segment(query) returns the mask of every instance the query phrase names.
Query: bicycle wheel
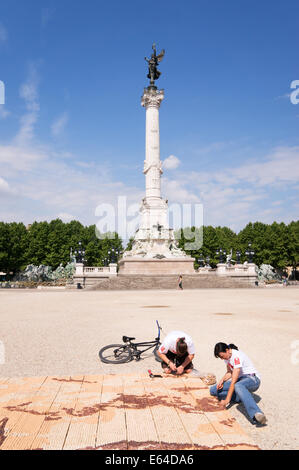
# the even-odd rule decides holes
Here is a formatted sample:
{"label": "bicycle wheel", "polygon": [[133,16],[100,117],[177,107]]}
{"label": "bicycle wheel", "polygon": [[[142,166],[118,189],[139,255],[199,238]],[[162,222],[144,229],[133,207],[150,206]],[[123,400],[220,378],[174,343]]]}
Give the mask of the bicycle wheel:
{"label": "bicycle wheel", "polygon": [[104,347],[99,351],[99,356],[102,362],[112,364],[117,364],[129,362],[132,358],[132,353],[130,347],[124,344],[112,344]]}

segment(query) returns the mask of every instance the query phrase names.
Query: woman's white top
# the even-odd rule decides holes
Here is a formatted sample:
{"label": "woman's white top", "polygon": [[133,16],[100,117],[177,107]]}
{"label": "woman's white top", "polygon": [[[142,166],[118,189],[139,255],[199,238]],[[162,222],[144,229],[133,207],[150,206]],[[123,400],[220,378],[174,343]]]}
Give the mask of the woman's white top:
{"label": "woman's white top", "polygon": [[259,378],[260,378],[260,374],[259,373],[254,366],[252,362],[247,355],[243,352],[239,350],[232,349],[232,355],[230,359],[229,360],[225,360],[225,362],[229,367],[232,373],[234,369],[240,369],[240,372],[239,377],[240,377],[247,374],[254,374]]}

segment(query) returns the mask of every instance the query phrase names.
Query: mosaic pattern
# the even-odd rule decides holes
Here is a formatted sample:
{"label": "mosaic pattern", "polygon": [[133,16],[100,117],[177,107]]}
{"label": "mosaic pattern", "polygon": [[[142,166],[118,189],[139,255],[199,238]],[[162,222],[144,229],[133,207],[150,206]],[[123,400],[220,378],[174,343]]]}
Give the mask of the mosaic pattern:
{"label": "mosaic pattern", "polygon": [[258,449],[229,412],[220,408],[217,399],[209,395],[209,389],[199,378],[183,377],[150,378],[146,375],[90,375],[84,376],[13,378],[0,378],[0,450],[45,449],[49,450],[96,449],[114,450],[133,449],[166,449],[170,450],[193,449],[203,450],[208,449]]}

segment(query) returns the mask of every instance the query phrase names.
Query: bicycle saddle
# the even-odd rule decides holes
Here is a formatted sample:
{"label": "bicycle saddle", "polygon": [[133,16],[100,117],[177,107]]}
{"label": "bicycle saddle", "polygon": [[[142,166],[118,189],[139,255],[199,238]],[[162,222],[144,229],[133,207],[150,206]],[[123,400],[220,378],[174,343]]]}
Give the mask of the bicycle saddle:
{"label": "bicycle saddle", "polygon": [[136,338],[132,337],[123,336],[122,340],[124,341],[122,342],[127,342],[135,339]]}

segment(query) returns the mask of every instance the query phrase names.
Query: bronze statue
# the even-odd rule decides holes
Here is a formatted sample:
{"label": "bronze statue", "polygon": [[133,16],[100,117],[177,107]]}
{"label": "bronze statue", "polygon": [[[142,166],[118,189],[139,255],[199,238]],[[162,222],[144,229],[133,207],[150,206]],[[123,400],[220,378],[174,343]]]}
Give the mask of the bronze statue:
{"label": "bronze statue", "polygon": [[165,52],[164,48],[160,53],[160,54],[156,55],[156,46],[157,45],[153,44],[152,48],[153,50],[153,54],[152,52],[151,57],[149,60],[146,56],[145,59],[148,63],[149,71],[147,76],[150,80],[150,86],[154,86],[155,85],[154,81],[158,79],[161,74],[161,72],[157,69],[158,65],[158,61],[159,63],[163,59]]}

